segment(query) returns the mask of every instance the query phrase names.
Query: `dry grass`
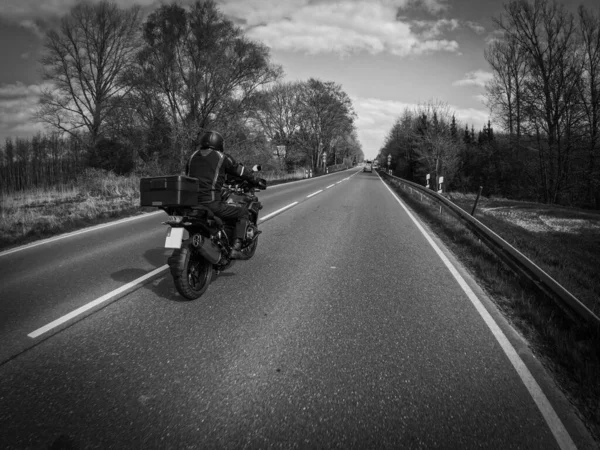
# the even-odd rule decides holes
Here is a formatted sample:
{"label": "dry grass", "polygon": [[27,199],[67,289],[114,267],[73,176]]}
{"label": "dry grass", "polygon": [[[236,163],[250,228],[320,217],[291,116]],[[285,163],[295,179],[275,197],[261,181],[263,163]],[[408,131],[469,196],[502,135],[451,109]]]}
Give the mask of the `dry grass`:
{"label": "dry grass", "polygon": [[267,171],[259,173],[259,177],[266,179],[269,185],[274,185],[302,179],[305,177],[305,173],[304,169],[298,169],[293,172],[289,173],[285,171]]}
{"label": "dry grass", "polygon": [[0,198],[0,250],[80,228],[86,226],[101,223],[119,217],[140,213],[139,202],[139,177],[119,177],[111,173],[97,170],[86,170],[75,182],[69,185],[58,186],[49,190],[36,189],[9,194],[3,194]]}
{"label": "dry grass", "polygon": [[[513,272],[488,249],[452,214],[440,210],[436,202],[422,201],[418,194],[413,196],[390,181],[393,187],[420,216],[476,278],[511,323],[528,341],[532,350],[554,377],[557,383],[576,408],[596,440],[600,440],[600,335],[568,320],[560,309],[549,299],[516,277]],[[600,224],[600,213],[503,199],[491,199],[481,198],[475,215],[483,223],[531,259],[592,309],[598,311],[600,301],[598,269],[600,262],[600,238],[598,231]],[[450,194],[449,199],[470,213],[475,200],[475,195]]]}

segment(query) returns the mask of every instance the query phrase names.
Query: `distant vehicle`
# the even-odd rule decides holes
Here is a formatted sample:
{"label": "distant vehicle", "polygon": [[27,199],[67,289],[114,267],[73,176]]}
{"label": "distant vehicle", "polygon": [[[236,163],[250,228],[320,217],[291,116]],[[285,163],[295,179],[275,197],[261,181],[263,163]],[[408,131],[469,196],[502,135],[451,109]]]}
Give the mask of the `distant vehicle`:
{"label": "distant vehicle", "polygon": [[363,168],[363,172],[372,172],[373,166],[371,161],[365,161],[365,164]]}

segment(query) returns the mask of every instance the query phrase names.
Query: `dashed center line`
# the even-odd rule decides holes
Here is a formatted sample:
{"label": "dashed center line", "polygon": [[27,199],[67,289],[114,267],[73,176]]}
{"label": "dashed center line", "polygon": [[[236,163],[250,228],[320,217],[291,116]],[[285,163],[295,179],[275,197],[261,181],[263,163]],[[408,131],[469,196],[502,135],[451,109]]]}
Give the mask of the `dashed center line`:
{"label": "dashed center line", "polygon": [[328,189],[336,185],[335,184],[335,183],[331,185],[326,187],[325,189]]}
{"label": "dashed center line", "polygon": [[306,198],[309,198],[322,192],[323,192],[323,190],[319,190],[319,191],[313,193],[307,196]]}
{"label": "dashed center line", "polygon": [[263,221],[281,212],[298,204],[298,202],[296,201],[275,211],[275,212],[269,214],[258,220]]}

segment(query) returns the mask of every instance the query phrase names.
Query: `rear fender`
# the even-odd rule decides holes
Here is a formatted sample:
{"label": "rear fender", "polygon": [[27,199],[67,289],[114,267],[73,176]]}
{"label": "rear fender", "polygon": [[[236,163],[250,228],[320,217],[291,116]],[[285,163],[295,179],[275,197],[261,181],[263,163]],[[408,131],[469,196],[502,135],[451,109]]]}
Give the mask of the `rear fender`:
{"label": "rear fender", "polygon": [[189,261],[191,251],[189,247],[191,241],[187,240],[182,243],[181,248],[174,250],[172,254],[167,261],[171,273],[173,277],[179,277],[184,272],[185,268]]}

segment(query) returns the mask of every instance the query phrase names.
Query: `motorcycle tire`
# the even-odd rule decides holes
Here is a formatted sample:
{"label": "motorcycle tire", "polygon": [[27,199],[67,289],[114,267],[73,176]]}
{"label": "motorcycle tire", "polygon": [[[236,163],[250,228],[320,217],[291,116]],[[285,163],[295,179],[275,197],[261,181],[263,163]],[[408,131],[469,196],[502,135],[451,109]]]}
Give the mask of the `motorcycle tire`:
{"label": "motorcycle tire", "polygon": [[245,254],[248,258],[249,259],[253,257],[255,253],[258,243],[258,237],[256,237],[251,244],[241,250],[241,252]]}
{"label": "motorcycle tire", "polygon": [[175,286],[179,294],[184,298],[188,300],[194,300],[200,297],[207,289],[212,279],[213,271],[213,265],[199,254],[190,250],[189,245],[184,244],[181,249],[175,249],[172,255],[169,259],[169,263]]}

